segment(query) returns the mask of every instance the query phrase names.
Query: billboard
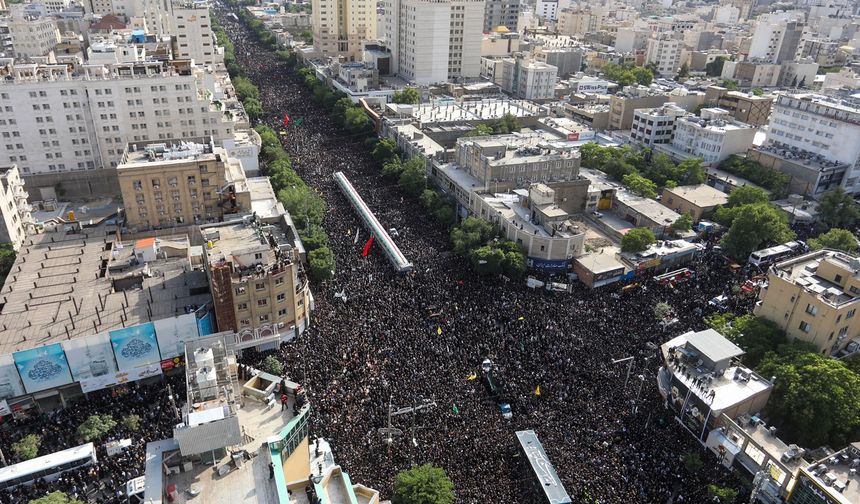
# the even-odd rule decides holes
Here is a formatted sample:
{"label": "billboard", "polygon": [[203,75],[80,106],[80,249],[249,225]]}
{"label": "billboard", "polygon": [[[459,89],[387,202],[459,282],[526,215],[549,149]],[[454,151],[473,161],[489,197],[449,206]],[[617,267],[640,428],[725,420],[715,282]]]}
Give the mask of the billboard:
{"label": "billboard", "polygon": [[57,343],[13,353],[13,358],[22,382],[26,391],[32,393],[61,386],[72,383],[72,378],[67,360],[61,344]]}
{"label": "billboard", "polygon": [[181,316],[158,320],[154,322],[156,336],[162,359],[168,359],[184,355],[184,346],[186,341],[190,341],[198,338],[198,328],[196,316],[193,312]]}
{"label": "billboard", "polygon": [[149,364],[161,362],[154,325],[150,322],[136,326],[110,331],[110,338],[119,371],[127,371],[139,367],[143,367]]}
{"label": "billboard", "polygon": [[13,360],[12,355],[0,355],[0,400],[8,399],[19,396],[24,395],[25,392],[16,367]]}
{"label": "billboard", "polygon": [[112,375],[118,371],[111,345],[110,335],[106,332],[86,337],[69,340],[62,343],[71,372],[75,381],[82,381],[103,376]]}

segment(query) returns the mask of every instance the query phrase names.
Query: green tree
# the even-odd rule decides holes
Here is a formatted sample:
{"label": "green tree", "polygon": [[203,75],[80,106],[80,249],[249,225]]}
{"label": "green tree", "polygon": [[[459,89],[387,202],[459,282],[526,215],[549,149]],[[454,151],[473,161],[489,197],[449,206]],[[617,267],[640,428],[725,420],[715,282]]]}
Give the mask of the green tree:
{"label": "green tree", "polygon": [[724,57],[718,56],[711,62],[706,64],[705,69],[707,76],[712,77],[719,77],[722,73],[724,63],[728,60]]}
{"label": "green tree", "polygon": [[348,108],[345,112],[344,127],[354,133],[369,132],[370,128],[370,120],[362,107],[358,106]]}
{"label": "green tree", "polygon": [[761,88],[757,87],[754,87],[750,90],[751,94],[752,94],[756,96],[761,96],[765,93],[764,92]]}
{"label": "green tree", "polygon": [[3,285],[8,274],[14,264],[16,258],[16,254],[14,249],[10,243],[3,244],[0,244],[0,285]]}
{"label": "green tree", "polygon": [[525,275],[527,268],[527,259],[525,253],[520,250],[505,252],[504,260],[502,264],[503,273],[508,277],[512,279],[520,279]]}
{"label": "green tree", "polygon": [[245,111],[249,118],[254,119],[260,118],[263,114],[263,110],[262,105],[259,100],[250,97],[243,101],[243,106]]}
{"label": "green tree", "polygon": [[399,178],[399,184],[407,194],[413,197],[419,197],[426,188],[427,184],[427,180],[426,171],[423,158],[416,156],[407,161],[403,166],[403,170]]}
{"label": "green tree", "polygon": [[232,80],[233,86],[238,100],[244,102],[247,98],[259,99],[259,90],[249,79],[240,76]]}
{"label": "green tree", "polygon": [[420,101],[420,92],[416,88],[410,87],[395,92],[392,97],[392,102],[398,104],[418,104]]}
{"label": "green tree", "polygon": [[517,118],[513,114],[507,113],[498,120],[492,123],[492,127],[495,134],[505,134],[517,132],[522,128]]}
{"label": "green tree", "polygon": [[372,155],[377,162],[383,163],[399,155],[400,151],[394,139],[380,139],[373,148]]}
{"label": "green tree", "polygon": [[656,184],[650,180],[645,178],[638,174],[634,173],[630,173],[623,176],[622,182],[627,188],[629,190],[635,194],[648,198],[655,198],[657,195],[656,188]]}
{"label": "green tree", "polygon": [[11,444],[11,451],[21,461],[29,460],[37,456],[41,443],[41,437],[34,434],[30,434]]}
{"label": "green tree", "polygon": [[855,253],[858,249],[858,243],[857,239],[852,232],[845,229],[833,228],[815,238],[808,240],[809,247],[814,250],[818,250],[824,248],[839,250],[849,253]]}
{"label": "green tree", "polygon": [[493,135],[494,131],[492,127],[486,124],[478,124],[475,128],[469,131],[465,136],[469,137],[486,136]]}
{"label": "green tree", "polygon": [[691,474],[696,474],[702,469],[704,465],[698,453],[694,452],[686,452],[682,457],[683,462],[687,471]]}
{"label": "green tree", "polygon": [[636,173],[636,168],[631,164],[622,159],[611,159],[600,169],[605,172],[612,179],[621,181],[628,175]]}
{"label": "green tree", "polygon": [[498,274],[502,272],[502,265],[505,259],[505,253],[501,250],[487,245],[472,250],[469,256],[471,262],[474,270],[479,274],[484,275]]}
{"label": "green tree", "polygon": [[134,432],[138,431],[140,427],[141,417],[135,414],[130,414],[123,417],[121,422],[124,427],[130,431]]}
{"label": "green tree", "polygon": [[655,304],[654,309],[654,315],[656,320],[665,320],[668,315],[673,311],[670,305],[664,301],[662,301]]}
{"label": "green tree", "polygon": [[85,442],[95,441],[101,438],[115,426],[116,422],[110,414],[102,415],[96,414],[88,417],[82,424],[78,426],[77,431],[79,438]]}
{"label": "green tree", "polygon": [[714,502],[718,502],[722,504],[732,504],[735,502],[738,495],[738,491],[734,489],[726,487],[721,487],[716,485],[710,484],[707,486],[708,494]]}
{"label": "green tree", "polygon": [[681,65],[675,80],[679,80],[687,78],[689,75],[689,66],[686,61]]}
{"label": "green tree", "polygon": [[860,431],[860,377],[839,361],[817,353],[798,351],[784,351],[779,355],[769,352],[762,361],[757,371],[764,376],[775,377],[773,389],[766,408],[769,415],[780,429],[784,438],[805,446],[815,447],[827,444],[834,446],[843,446],[856,439]]}
{"label": "green tree", "polygon": [[392,504],[453,504],[455,497],[453,484],[443,469],[430,464],[415,466],[408,470],[398,473],[395,479]]}
{"label": "green tree", "polygon": [[282,376],[284,371],[284,365],[278,358],[273,355],[269,355],[265,357],[260,366],[260,369],[265,372],[277,376]]}
{"label": "green tree", "polygon": [[29,501],[29,504],[85,504],[84,502],[70,497],[66,494],[60,491],[54,491],[42,497],[35,499]]}
{"label": "green tree", "polygon": [[330,279],[333,275],[335,270],[335,259],[331,250],[327,247],[322,247],[307,253],[309,269],[311,277],[318,281]]}
{"label": "green tree", "polygon": [[622,252],[628,252],[632,253],[644,251],[652,244],[656,242],[656,238],[651,230],[647,228],[632,228],[622,237],[621,244],[621,248]]}
{"label": "green tree", "polygon": [[692,215],[688,212],[683,213],[671,226],[673,230],[680,232],[690,231],[692,229],[693,221]]}
{"label": "green tree", "polygon": [[306,251],[312,251],[324,247],[328,247],[329,243],[328,237],[321,225],[313,224],[299,231],[299,234]]}
{"label": "green tree", "polygon": [[403,163],[401,161],[399,157],[395,157],[388,160],[382,167],[381,173],[383,177],[394,179],[399,179],[404,169]]}
{"label": "green tree", "polygon": [[767,193],[761,188],[750,186],[743,186],[735,189],[730,192],[727,199],[727,206],[734,207],[748,204],[767,203],[769,200]]}
{"label": "green tree", "polygon": [[860,215],[860,211],[852,196],[846,193],[842,187],[837,187],[836,189],[825,194],[820,198],[817,210],[819,220],[827,229],[834,228],[849,228],[855,223]]}
{"label": "green tree", "polygon": [[706,172],[701,158],[691,158],[681,161],[677,166],[677,172],[678,174],[676,180],[679,180],[688,185],[695,185],[704,183],[706,179]]}
{"label": "green tree", "polygon": [[726,250],[733,258],[740,259],[745,258],[762,244],[768,242],[783,243],[793,239],[795,235],[788,226],[787,217],[780,209],[765,203],[745,205],[736,208],[731,226],[721,242]]}
{"label": "green tree", "polygon": [[279,200],[289,212],[298,226],[303,229],[311,225],[321,225],[326,212],[326,208],[325,201],[315,192],[306,186],[300,187],[288,187],[279,191],[277,196]]}
{"label": "green tree", "polygon": [[455,252],[461,255],[467,255],[471,250],[480,246],[488,242],[496,233],[494,226],[490,223],[478,217],[470,216],[465,219],[451,230],[450,236]]}
{"label": "green tree", "polygon": [[784,197],[787,193],[790,177],[786,174],[771,168],[766,167],[751,159],[736,155],[732,155],[719,165],[720,169],[739,176],[770,191],[773,198],[778,199]]}
{"label": "green tree", "polygon": [[728,79],[723,81],[722,86],[723,87],[730,91],[736,91],[740,89],[739,84],[734,80]]}
{"label": "green tree", "polygon": [[342,97],[335,101],[332,107],[330,114],[333,120],[338,123],[343,124],[345,120],[347,110],[353,108],[353,104],[349,97]]}

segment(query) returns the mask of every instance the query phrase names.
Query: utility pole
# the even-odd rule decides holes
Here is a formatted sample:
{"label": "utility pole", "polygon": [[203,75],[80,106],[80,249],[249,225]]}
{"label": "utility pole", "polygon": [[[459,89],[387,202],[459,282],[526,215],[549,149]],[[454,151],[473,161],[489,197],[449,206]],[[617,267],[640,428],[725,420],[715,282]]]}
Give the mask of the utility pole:
{"label": "utility pole", "polygon": [[625,391],[632,369],[633,362],[634,360],[634,356],[630,356],[625,358],[613,360],[611,364],[618,364],[624,362],[628,362],[627,370],[624,385],[624,389]]}

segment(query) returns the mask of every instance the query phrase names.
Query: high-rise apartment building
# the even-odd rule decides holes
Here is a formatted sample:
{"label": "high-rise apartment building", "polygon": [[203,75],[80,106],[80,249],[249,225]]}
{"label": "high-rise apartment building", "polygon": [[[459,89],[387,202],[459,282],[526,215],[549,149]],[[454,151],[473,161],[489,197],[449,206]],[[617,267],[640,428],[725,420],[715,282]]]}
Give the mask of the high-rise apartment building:
{"label": "high-rise apartment building", "polygon": [[172,0],[83,0],[84,12],[99,15],[115,14],[124,16],[131,20],[131,25],[145,25],[146,32],[160,36],[164,36],[172,34],[173,8]]}
{"label": "high-rise apartment building", "polygon": [[211,138],[198,138],[181,141],[173,139],[162,142],[145,142],[129,143],[117,169],[117,175],[126,211],[126,223],[131,228],[161,227],[194,223],[199,224],[221,220],[225,215],[250,211],[251,205],[250,191],[240,162],[229,157],[224,149],[213,145]]}
{"label": "high-rise apartment building", "polygon": [[684,47],[683,42],[670,33],[662,33],[654,35],[648,39],[645,58],[647,63],[653,63],[656,67],[659,74],[664,77],[674,77],[679,70],[680,64],[681,53]]}
{"label": "high-rise apartment building", "polygon": [[60,40],[60,33],[54,18],[44,17],[31,17],[19,12],[11,17],[7,24],[12,43],[15,56],[19,58],[28,58],[45,56],[52,52]]}
{"label": "high-rise apartment building", "polygon": [[209,87],[218,77],[188,63],[151,61],[111,65],[86,65],[73,69],[66,65],[15,64],[12,60],[0,60],[0,65],[7,77],[0,94],[0,163],[17,163],[22,176],[110,168],[115,168],[121,159],[127,143],[212,136],[216,141],[232,138],[235,129],[247,127],[247,120],[239,102],[225,98]]}
{"label": "high-rise apartment building", "polygon": [[476,77],[480,74],[482,32],[475,28],[482,26],[485,10],[483,0],[389,0],[385,7],[385,39],[392,52],[392,71],[409,81],[419,84],[439,83],[464,77],[469,78]]}
{"label": "high-rise apartment building", "polygon": [[35,223],[31,215],[32,208],[27,201],[28,194],[24,189],[24,183],[19,174],[16,165],[0,166],[0,243],[11,243],[14,249],[18,250],[23,242],[28,228]]}
{"label": "high-rise apartment building", "polygon": [[375,39],[377,34],[376,2],[369,0],[313,0],[312,8],[313,41],[315,49],[325,56],[342,56],[351,61],[361,60],[362,41]]}
{"label": "high-rise apartment building", "polygon": [[804,49],[807,26],[803,21],[803,14],[779,12],[760,16],[751,41],[748,57],[771,63],[781,63],[787,61],[792,61],[800,57]]}
{"label": "high-rise apartment building", "polygon": [[522,0],[487,0],[484,7],[484,21],[483,28],[486,33],[500,26],[503,26],[511,30],[516,30],[518,17],[525,4]]}
{"label": "high-rise apartment building", "polygon": [[173,30],[176,41],[175,59],[190,59],[199,65],[217,65],[223,62],[223,49],[218,47],[212,30],[208,6],[198,3],[191,2],[173,6],[174,24]]}

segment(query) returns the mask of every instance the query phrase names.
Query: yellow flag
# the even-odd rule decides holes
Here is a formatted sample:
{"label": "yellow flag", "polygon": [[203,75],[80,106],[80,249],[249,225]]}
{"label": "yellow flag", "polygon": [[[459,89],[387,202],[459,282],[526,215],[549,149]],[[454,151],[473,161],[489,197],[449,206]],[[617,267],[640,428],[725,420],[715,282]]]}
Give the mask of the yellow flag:
{"label": "yellow flag", "polygon": [[477,377],[478,376],[474,373],[473,373],[469,375],[468,380],[471,381],[475,380]]}
{"label": "yellow flag", "polygon": [[536,396],[540,396],[541,395],[540,386],[538,385],[534,393]]}
{"label": "yellow flag", "polygon": [[442,330],[441,327],[437,327],[437,334],[440,335],[442,334]]}
{"label": "yellow flag", "polygon": [[520,321],[524,320],[524,318],[525,317],[521,316],[517,319]]}

